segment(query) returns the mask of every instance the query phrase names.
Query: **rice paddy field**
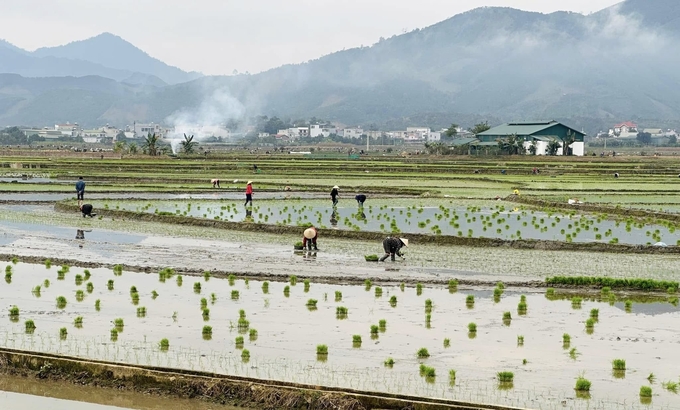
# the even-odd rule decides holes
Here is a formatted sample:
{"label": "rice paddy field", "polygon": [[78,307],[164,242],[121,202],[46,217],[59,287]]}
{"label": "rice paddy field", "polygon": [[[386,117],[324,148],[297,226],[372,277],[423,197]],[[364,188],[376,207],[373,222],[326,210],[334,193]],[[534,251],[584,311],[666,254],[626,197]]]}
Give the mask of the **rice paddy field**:
{"label": "rice paddy field", "polygon": [[[212,158],[142,158],[54,157],[48,154],[0,159],[0,251],[6,276],[0,287],[4,320],[0,320],[0,347],[125,363],[174,368],[335,387],[537,409],[680,409],[677,323],[680,318],[677,289],[680,255],[673,251],[679,245],[680,167],[673,159],[649,158],[485,158],[367,157],[354,161],[234,153]],[[380,241],[319,237],[321,251],[294,253],[292,247],[308,224],[324,229],[405,236],[414,235],[501,240],[501,247],[409,243],[404,260],[382,264],[365,262],[364,255],[383,253]],[[300,235],[231,230],[191,224],[192,219],[300,228]],[[512,243],[523,240],[609,245],[608,252],[515,248]],[[101,216],[82,219],[75,204],[73,183],[82,174],[87,184],[86,199]],[[253,207],[244,208],[244,188],[251,179],[255,190]],[[626,279],[625,286],[611,287],[587,280],[591,278]],[[340,203],[334,208],[329,197],[331,186],[340,185]],[[598,207],[593,212],[566,204],[570,199]],[[663,285],[643,286],[636,279],[664,280]],[[369,197],[362,209],[353,198],[361,192]],[[616,250],[618,246],[636,245],[636,254]],[[211,178],[221,178],[221,189],[211,187]],[[562,282],[547,284],[546,276],[558,276]],[[172,220],[154,221],[153,216],[174,216]]]}

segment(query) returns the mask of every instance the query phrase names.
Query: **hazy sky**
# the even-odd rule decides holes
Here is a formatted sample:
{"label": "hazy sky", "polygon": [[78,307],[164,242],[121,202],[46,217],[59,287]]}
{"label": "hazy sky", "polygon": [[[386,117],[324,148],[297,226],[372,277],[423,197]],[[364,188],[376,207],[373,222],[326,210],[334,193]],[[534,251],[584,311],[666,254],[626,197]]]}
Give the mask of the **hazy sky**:
{"label": "hazy sky", "polygon": [[209,74],[230,74],[233,70],[257,72],[288,63],[300,63],[341,49],[374,44],[381,36],[387,37],[417,28],[422,28],[446,19],[456,14],[481,6],[504,6],[543,12],[567,10],[586,14],[616,4],[621,0],[344,0],[0,0],[0,37],[20,47],[30,50],[43,46],[54,46],[93,36],[106,31],[119,35],[155,57],[186,70],[194,70]]}

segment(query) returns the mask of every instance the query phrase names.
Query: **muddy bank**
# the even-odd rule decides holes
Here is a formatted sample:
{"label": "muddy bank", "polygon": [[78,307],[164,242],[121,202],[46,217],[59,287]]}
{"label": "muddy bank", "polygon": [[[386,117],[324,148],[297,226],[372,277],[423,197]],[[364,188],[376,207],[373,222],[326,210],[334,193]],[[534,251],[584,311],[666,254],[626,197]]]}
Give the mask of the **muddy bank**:
{"label": "muddy bank", "polygon": [[[544,240],[508,240],[488,238],[473,238],[454,236],[418,234],[408,234],[409,240],[415,243],[473,247],[478,248],[507,248],[529,250],[572,251],[631,254],[680,254],[680,247],[675,246],[665,247],[601,243],[597,242],[580,243]],[[235,222],[171,215],[161,215],[143,212],[138,212],[104,209],[97,209],[97,213],[107,217],[141,221],[167,223],[179,225],[205,227],[263,233],[299,235],[302,228],[293,226]],[[350,239],[374,241],[380,241],[385,238],[386,234],[381,232],[371,232],[329,229],[319,229],[319,234],[324,237],[343,239]],[[74,205],[66,202],[59,202],[54,205],[56,211],[72,213]]]}
{"label": "muddy bank", "polygon": [[680,222],[680,214],[657,212],[633,208],[615,207],[584,203],[572,205],[561,202],[548,201],[524,196],[510,195],[503,200],[510,202],[518,203],[540,207],[577,211],[581,211],[597,213],[604,213],[629,217],[658,219],[676,222]]}
{"label": "muddy bank", "polygon": [[344,389],[332,389],[323,387],[282,382],[264,381],[250,378],[227,376],[198,372],[118,364],[96,361],[86,361],[75,358],[45,354],[36,354],[8,349],[0,349],[0,372],[7,375],[55,381],[65,381],[80,385],[139,392],[144,394],[189,399],[198,399],[223,404],[237,405],[243,407],[273,409],[327,409],[350,410],[377,409],[407,409],[442,410],[446,409],[475,410],[487,409],[502,410],[513,408],[494,405],[478,405],[469,403],[387,394],[380,394]]}

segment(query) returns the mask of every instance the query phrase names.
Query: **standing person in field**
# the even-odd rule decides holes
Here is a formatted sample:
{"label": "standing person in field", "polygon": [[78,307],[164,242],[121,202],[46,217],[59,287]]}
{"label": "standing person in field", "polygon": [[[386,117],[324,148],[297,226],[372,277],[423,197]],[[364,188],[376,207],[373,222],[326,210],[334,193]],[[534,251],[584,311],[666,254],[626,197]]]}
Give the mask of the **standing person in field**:
{"label": "standing person in field", "polygon": [[85,183],[82,176],[80,176],[78,181],[76,182],[75,187],[77,195],[78,204],[79,208],[81,207],[84,199]]}
{"label": "standing person in field", "polygon": [[249,202],[252,207],[252,196],[253,194],[252,181],[248,181],[247,183],[246,190],[246,198],[245,205],[247,208]]}
{"label": "standing person in field", "polygon": [[221,188],[220,185],[220,180],[218,179],[211,179],[212,187],[215,188]]}
{"label": "standing person in field", "polygon": [[387,237],[383,242],[383,246],[385,254],[378,260],[381,262],[385,261],[390,256],[392,261],[395,261],[395,255],[404,258],[403,254],[400,251],[402,247],[408,247],[408,239],[403,238],[391,237]]}
{"label": "standing person in field", "polygon": [[313,226],[306,229],[303,234],[303,249],[306,248],[309,250],[312,250],[312,246],[315,251],[318,251],[317,244],[318,230]]}
{"label": "standing person in field", "polygon": [[331,192],[330,195],[332,202],[333,207],[336,207],[338,203],[339,191],[338,193],[339,188],[337,185],[333,187]]}
{"label": "standing person in field", "polygon": [[360,195],[356,195],[355,198],[358,203],[359,208],[363,208],[365,202],[367,198],[366,195],[362,194],[358,194]]}

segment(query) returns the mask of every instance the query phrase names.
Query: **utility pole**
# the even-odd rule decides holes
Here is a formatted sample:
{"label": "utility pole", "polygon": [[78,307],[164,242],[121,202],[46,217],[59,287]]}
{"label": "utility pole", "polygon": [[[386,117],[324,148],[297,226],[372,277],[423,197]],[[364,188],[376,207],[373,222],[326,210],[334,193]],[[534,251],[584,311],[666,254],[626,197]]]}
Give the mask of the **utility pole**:
{"label": "utility pole", "polygon": [[370,145],[370,135],[367,134],[367,138],[366,153],[368,153]]}

